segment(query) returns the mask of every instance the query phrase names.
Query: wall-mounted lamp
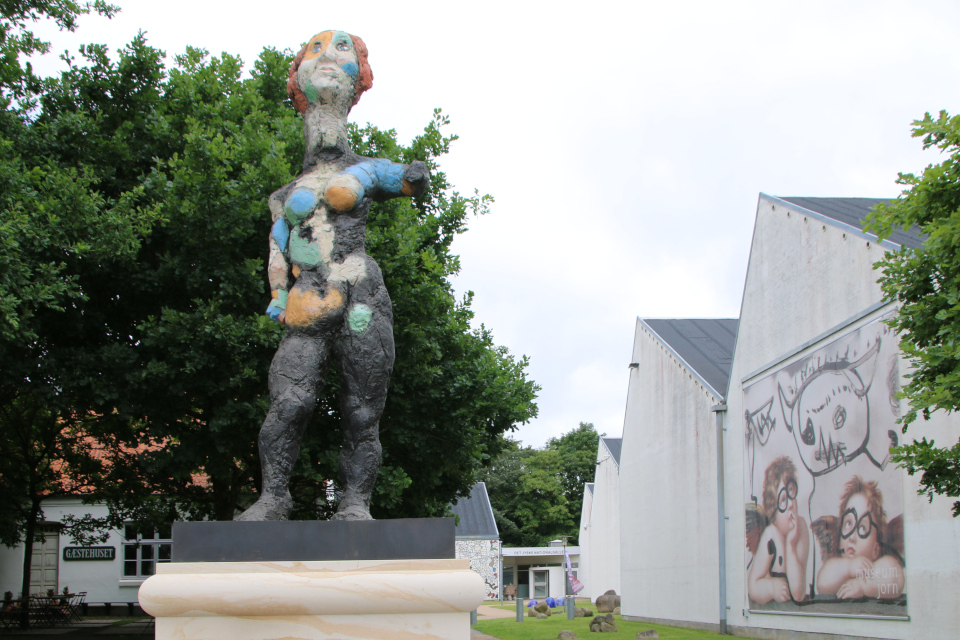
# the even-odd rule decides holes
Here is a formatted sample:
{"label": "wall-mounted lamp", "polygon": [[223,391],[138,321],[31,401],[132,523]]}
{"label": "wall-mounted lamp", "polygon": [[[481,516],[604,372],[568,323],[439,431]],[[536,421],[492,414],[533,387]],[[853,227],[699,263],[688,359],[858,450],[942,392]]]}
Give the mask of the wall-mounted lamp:
{"label": "wall-mounted lamp", "polygon": [[637,362],[633,362],[628,365],[630,367],[628,368],[638,369],[639,367],[639,363]]}

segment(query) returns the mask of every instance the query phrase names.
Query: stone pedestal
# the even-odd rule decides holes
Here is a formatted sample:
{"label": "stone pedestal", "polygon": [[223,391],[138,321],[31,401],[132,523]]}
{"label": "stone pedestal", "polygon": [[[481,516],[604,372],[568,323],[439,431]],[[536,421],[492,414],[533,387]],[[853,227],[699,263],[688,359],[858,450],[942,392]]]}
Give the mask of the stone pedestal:
{"label": "stone pedestal", "polygon": [[[470,640],[469,613],[481,604],[486,590],[481,576],[469,569],[469,561],[446,558],[416,558],[336,560],[259,560],[248,562],[178,562],[176,527],[174,531],[174,563],[157,564],[157,573],[142,584],[139,597],[141,607],[156,618],[156,640],[271,640],[290,639],[319,640],[383,640],[403,639]],[[232,544],[262,523],[218,523],[206,530],[219,537],[225,524],[236,524]],[[343,526],[374,529],[385,526],[382,520],[376,525],[368,523],[315,523],[339,532]],[[284,556],[284,540],[275,538],[263,540],[269,556]],[[365,555],[353,538],[346,555]],[[362,545],[372,553],[382,555],[383,544]],[[410,548],[422,555],[422,540],[410,540]],[[224,540],[222,545],[208,544],[210,548],[231,548],[231,540]],[[183,552],[197,548],[184,538]],[[337,555],[327,547],[323,556]],[[299,548],[297,554],[316,555]],[[315,543],[323,547],[324,536]],[[391,554],[405,555],[402,549]],[[296,529],[301,523],[288,523]],[[191,551],[191,560],[199,555]]]}

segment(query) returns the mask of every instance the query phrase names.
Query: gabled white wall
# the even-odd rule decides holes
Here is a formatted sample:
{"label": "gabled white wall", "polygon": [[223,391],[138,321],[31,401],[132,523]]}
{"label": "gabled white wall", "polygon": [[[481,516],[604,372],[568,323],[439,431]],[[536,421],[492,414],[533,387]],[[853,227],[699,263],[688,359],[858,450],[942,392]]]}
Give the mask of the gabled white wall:
{"label": "gabled white wall", "polygon": [[[861,237],[762,198],[758,210],[744,292],[737,344],[731,374],[725,438],[725,479],[727,514],[727,587],[730,624],[738,634],[759,637],[816,637],[801,634],[816,633],[861,637],[916,639],[956,637],[960,624],[960,607],[955,606],[960,587],[960,522],[950,516],[951,499],[935,498],[932,504],[917,495],[918,478],[903,475],[907,610],[910,620],[904,621],[747,613],[745,577],[744,452],[743,379],[882,301],[882,293],[871,265],[883,256],[884,249]],[[929,422],[912,426],[907,436],[935,438],[938,443],[954,443],[960,433],[959,417],[938,414]],[[879,315],[880,311],[838,331],[838,335]],[[623,457],[627,457],[626,432]]]}
{"label": "gabled white wall", "polygon": [[[594,492],[590,520],[589,547],[589,583],[579,595],[584,596],[588,594],[591,599],[612,589],[621,594],[620,569],[620,485],[619,470],[616,462],[601,440],[598,447],[597,465],[594,483]],[[580,545],[582,550],[584,546],[582,541]]]}
{"label": "gabled white wall", "polygon": [[578,542],[581,553],[579,565],[578,578],[584,586],[583,590],[577,595],[581,597],[591,597],[591,584],[590,573],[591,561],[590,556],[592,528],[590,522],[593,500],[593,493],[587,486],[588,482],[584,487],[584,495],[582,505]]}
{"label": "gabled white wall", "polygon": [[708,626],[719,622],[715,417],[710,409],[720,401],[638,320],[634,342],[633,361],[640,364],[631,373],[624,427],[620,470],[622,563],[622,612],[625,617],[687,622],[690,626]]}

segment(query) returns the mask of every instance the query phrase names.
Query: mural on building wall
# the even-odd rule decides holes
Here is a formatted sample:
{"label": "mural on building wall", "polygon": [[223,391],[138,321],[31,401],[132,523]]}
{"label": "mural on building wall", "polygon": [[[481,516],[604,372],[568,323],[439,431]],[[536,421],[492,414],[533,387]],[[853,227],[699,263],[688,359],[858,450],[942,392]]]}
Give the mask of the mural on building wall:
{"label": "mural on building wall", "polygon": [[470,559],[470,568],[483,578],[486,589],[485,599],[490,600],[499,599],[499,566],[500,542],[496,540],[456,540],[456,559]]}
{"label": "mural on building wall", "polygon": [[897,337],[879,318],[800,359],[781,367],[744,387],[746,474],[747,597],[751,608],[824,614],[907,615],[904,573],[902,471],[889,463],[889,448],[898,444],[899,380]]}

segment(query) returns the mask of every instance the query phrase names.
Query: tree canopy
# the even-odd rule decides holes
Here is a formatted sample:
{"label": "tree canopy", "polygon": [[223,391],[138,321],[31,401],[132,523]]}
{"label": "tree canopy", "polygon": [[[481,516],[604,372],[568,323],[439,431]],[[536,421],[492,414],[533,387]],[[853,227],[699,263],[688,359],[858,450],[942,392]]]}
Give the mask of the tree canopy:
{"label": "tree canopy", "polygon": [[[921,247],[890,252],[874,266],[882,272],[879,280],[885,295],[899,303],[899,313],[890,323],[900,334],[900,347],[912,366],[900,396],[910,403],[902,419],[904,433],[920,414],[927,420],[934,410],[957,411],[960,407],[960,118],[941,111],[936,118],[927,113],[924,118],[913,123],[913,137],[923,138],[923,148],[938,148],[946,157],[941,163],[928,165],[921,175],[900,173],[898,183],[907,186],[895,202],[877,207],[868,221],[867,229],[886,239],[895,228],[917,228],[925,237]],[[950,447],[939,447],[925,438],[896,448],[893,459],[911,474],[922,473],[920,494],[932,497],[937,494],[960,498],[960,443]],[[953,516],[960,516],[960,500],[953,504]]]}
{"label": "tree canopy", "polygon": [[[113,57],[100,44],[83,47],[59,77],[44,80],[30,106],[7,102],[0,119],[0,305],[0,418],[5,428],[19,422],[33,430],[27,448],[39,446],[41,425],[57,429],[59,459],[67,455],[64,445],[101,443],[102,465],[70,465],[93,499],[108,501],[113,525],[124,519],[229,518],[254,495],[261,477],[255,439],[267,408],[267,369],[283,329],[263,314],[269,299],[264,265],[270,224],[267,196],[299,173],[303,154],[302,121],[286,100],[285,83],[291,53],[265,49],[246,77],[240,59],[190,48],[167,67],[164,53],[148,45],[142,33]],[[457,301],[448,278],[460,269],[450,244],[472,215],[486,213],[493,199],[486,195],[461,196],[436,163],[457,138],[444,132],[448,119],[438,110],[411,144],[400,145],[393,130],[370,126],[350,128],[356,152],[402,161],[423,160],[432,168],[432,185],[424,198],[376,204],[369,215],[367,249],[380,265],[394,304],[397,360],[380,432],[385,456],[373,503],[374,517],[442,516],[455,497],[467,495],[477,475],[502,449],[502,435],[536,415],[536,384],[525,376],[527,361],[496,345],[488,328],[472,329],[471,294]],[[296,518],[326,518],[336,506],[330,501],[340,442],[337,370],[333,366],[304,441],[292,485]],[[15,542],[22,523],[0,509],[2,542]],[[0,455],[0,483],[18,485],[17,470]],[[64,490],[49,486],[36,496]]]}
{"label": "tree canopy", "polygon": [[542,449],[524,447],[517,441],[505,439],[505,449],[480,478],[485,481],[502,541],[509,546],[543,546],[562,535],[567,535],[571,544],[578,544],[579,524],[585,483],[593,481],[600,436],[591,423],[581,422],[578,427],[557,438],[551,438]]}

